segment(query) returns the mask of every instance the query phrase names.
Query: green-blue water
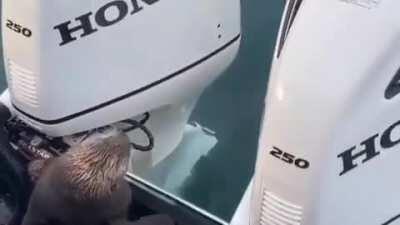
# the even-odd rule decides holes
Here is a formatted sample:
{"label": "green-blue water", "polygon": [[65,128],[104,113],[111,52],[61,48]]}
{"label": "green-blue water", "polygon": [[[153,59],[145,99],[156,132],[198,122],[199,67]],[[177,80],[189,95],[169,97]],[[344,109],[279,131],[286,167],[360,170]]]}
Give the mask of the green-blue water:
{"label": "green-blue water", "polygon": [[[190,120],[196,121],[216,132],[218,143],[208,154],[200,159],[191,170],[191,175],[183,181],[176,195],[213,214],[229,222],[253,174],[256,155],[259,129],[265,93],[267,85],[269,68],[284,2],[283,0],[268,1],[264,0],[242,1],[242,45],[238,57],[235,62],[222,77],[205,91]],[[5,89],[5,83],[2,60],[0,66],[0,89]],[[163,168],[162,164],[159,168]]]}
{"label": "green-blue water", "polygon": [[215,131],[218,136],[219,143],[209,154],[202,164],[198,166],[188,185],[185,195],[188,200],[194,202],[216,215],[228,221],[232,216],[253,174],[257,147],[260,122],[267,85],[269,68],[284,4],[282,0],[267,1],[263,0],[247,0],[242,2],[242,46],[236,61],[223,77],[207,90],[197,107],[192,118]]}

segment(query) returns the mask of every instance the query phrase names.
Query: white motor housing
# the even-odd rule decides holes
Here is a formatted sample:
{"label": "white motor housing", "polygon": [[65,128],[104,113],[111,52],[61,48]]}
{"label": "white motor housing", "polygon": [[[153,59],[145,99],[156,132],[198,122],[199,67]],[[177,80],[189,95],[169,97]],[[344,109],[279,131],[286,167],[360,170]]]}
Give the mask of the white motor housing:
{"label": "white motor housing", "polygon": [[197,95],[230,65],[237,53],[240,41],[240,0],[167,0],[86,0],[77,2],[68,0],[43,0],[39,1],[13,0],[3,2],[3,40],[5,63],[12,104],[19,116],[30,125],[49,135],[62,136],[87,130],[109,124],[160,108],[193,100]]}
{"label": "white motor housing", "polygon": [[274,59],[266,104],[266,109],[260,142],[251,213],[251,225],[393,225],[400,224],[400,181],[397,177],[400,169],[400,39],[400,2],[396,0],[334,0],[330,1],[312,0],[288,0]]}

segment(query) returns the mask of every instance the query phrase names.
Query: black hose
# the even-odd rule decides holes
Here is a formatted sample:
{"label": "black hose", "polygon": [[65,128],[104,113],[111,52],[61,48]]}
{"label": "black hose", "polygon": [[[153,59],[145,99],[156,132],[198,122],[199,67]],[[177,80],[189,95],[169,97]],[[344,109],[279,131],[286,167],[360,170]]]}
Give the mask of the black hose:
{"label": "black hose", "polygon": [[147,137],[149,142],[148,145],[140,145],[135,143],[131,143],[132,147],[137,150],[145,152],[150,151],[154,148],[154,137],[149,129],[144,125],[145,123],[149,118],[149,116],[146,116],[145,118],[140,121],[132,120],[125,120],[121,122],[131,125],[130,127],[123,130],[125,132],[129,132],[134,130],[139,129],[143,131]]}

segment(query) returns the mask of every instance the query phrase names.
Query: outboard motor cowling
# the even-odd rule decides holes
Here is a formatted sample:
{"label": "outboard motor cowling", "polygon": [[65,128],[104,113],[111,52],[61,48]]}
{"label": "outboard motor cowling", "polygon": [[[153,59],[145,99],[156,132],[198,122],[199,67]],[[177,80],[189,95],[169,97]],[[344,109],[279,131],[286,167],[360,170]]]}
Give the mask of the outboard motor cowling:
{"label": "outboard motor cowling", "polygon": [[[103,126],[167,106],[175,107],[178,111],[185,103],[194,99],[218,76],[230,65],[236,55],[240,40],[240,0],[190,0],[186,1],[172,0],[91,0],[76,2],[68,0],[50,0],[34,1],[14,0],[3,2],[3,39],[6,70],[12,103],[19,117],[40,131],[52,136],[63,136]],[[185,120],[185,116],[180,119]]]}

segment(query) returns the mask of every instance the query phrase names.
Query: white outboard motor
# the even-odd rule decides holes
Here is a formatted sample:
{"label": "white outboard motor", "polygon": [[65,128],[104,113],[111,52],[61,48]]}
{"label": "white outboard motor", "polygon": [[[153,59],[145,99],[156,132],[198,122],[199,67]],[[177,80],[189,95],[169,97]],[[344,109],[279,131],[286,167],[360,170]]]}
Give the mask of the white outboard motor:
{"label": "white outboard motor", "polygon": [[110,124],[150,112],[149,128],[162,148],[173,149],[179,142],[185,125],[196,101],[203,90],[229,66],[237,54],[240,41],[240,0],[188,0],[184,1],[172,0],[88,0],[76,2],[68,0],[50,0],[34,1],[14,0],[3,2],[3,37],[4,53],[7,76],[13,110],[20,119],[44,134],[56,137],[77,133]]}
{"label": "white outboard motor", "polygon": [[260,139],[259,152],[251,208],[251,225],[391,225],[400,224],[400,181],[397,177],[400,163],[400,18],[399,10],[400,2],[396,0],[334,0],[330,1],[312,0],[289,0],[286,4],[286,9],[277,45],[266,104],[266,110]]}

